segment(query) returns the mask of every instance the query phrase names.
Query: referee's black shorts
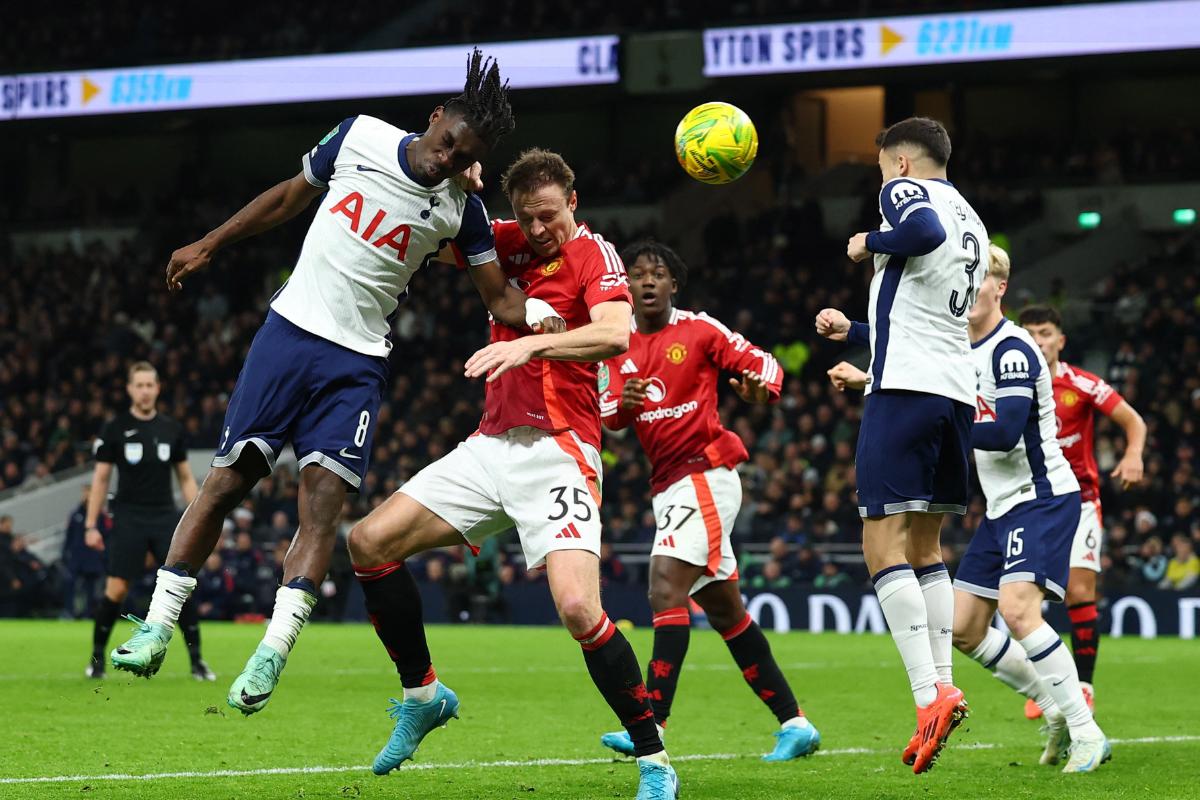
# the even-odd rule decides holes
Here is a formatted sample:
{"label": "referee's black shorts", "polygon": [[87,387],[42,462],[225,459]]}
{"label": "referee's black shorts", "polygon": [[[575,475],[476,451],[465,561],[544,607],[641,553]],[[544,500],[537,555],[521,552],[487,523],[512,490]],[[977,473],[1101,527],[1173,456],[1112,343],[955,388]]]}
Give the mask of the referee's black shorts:
{"label": "referee's black shorts", "polygon": [[115,504],[113,508],[113,530],[106,545],[108,558],[107,575],[131,581],[138,581],[145,572],[147,551],[152,553],[159,565],[165,563],[174,531],[181,517],[181,512],[173,506],[147,506],[124,504]]}

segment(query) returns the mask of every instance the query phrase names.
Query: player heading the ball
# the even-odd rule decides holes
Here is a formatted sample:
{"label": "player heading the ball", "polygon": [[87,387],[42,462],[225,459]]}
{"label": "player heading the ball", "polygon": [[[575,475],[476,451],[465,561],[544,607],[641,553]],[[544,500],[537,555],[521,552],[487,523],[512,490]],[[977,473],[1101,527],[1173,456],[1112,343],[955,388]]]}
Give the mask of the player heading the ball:
{"label": "player heading the ball", "polygon": [[159,669],[181,609],[197,583],[194,576],[218,542],[223,521],[261,478],[271,473],[285,444],[291,441],[300,462],[299,523],[265,637],[228,693],[228,703],[247,715],[263,709],[272,696],[288,655],[317,601],[319,588],[328,571],[345,493],[357,491],[369,465],[374,431],[388,375],[389,319],[415,272],[435,256],[444,241],[454,241],[466,256],[475,285],[493,316],[517,328],[540,324],[554,312],[511,286],[496,259],[494,239],[483,204],[467,188],[480,188],[477,165],[515,125],[499,66],[476,50],[470,54],[464,91],[432,110],[425,133],[410,133],[371,116],[345,118],[301,158],[302,172],[263,193],[200,240],[172,253],[166,276],[169,288],[176,292],[222,248],[285,223],[321,198],[290,279],[274,296],[264,324],[255,337],[231,397],[212,470],[176,528],[145,622],[138,620],[135,635],[110,654],[114,666],[149,678]]}

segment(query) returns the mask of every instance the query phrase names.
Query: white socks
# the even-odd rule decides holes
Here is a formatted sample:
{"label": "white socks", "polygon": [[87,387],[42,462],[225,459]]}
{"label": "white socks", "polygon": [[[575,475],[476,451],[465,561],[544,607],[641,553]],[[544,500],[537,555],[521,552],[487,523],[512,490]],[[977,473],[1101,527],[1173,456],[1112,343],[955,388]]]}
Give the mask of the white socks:
{"label": "white socks", "polygon": [[427,684],[417,687],[410,688],[406,687],[403,688],[403,696],[405,700],[412,699],[417,702],[422,703],[430,703],[434,698],[440,681],[434,680]]}
{"label": "white socks", "polygon": [[893,638],[907,670],[914,698],[918,706],[927,706],[936,698],[938,677],[928,633],[929,626],[925,600],[916,577],[910,565],[900,564],[881,570],[872,577],[876,593]]}
{"label": "white socks", "polygon": [[262,642],[275,650],[286,659],[302,628],[306,623],[317,601],[314,595],[304,590],[282,585],[278,590],[271,620]]}
{"label": "white socks", "polygon": [[781,729],[796,728],[804,729],[810,727],[810,724],[806,717],[801,714],[782,723]]}
{"label": "white socks", "polygon": [[1041,626],[1020,642],[1041,679],[1045,690],[1054,700],[1065,717],[1073,740],[1084,739],[1096,739],[1103,736],[1087,706],[1080,688],[1076,666],[1070,653],[1055,630],[1044,621]]}
{"label": "white socks", "polygon": [[1014,646],[1011,638],[997,629],[989,627],[984,639],[974,651],[969,654],[971,658],[992,672],[997,679],[1024,696],[1034,700],[1048,718],[1060,717],[1062,713],[1044,687],[1041,679],[1022,647]]}
{"label": "white socks", "polygon": [[180,575],[175,572],[160,568],[157,572],[156,582],[146,620],[150,623],[158,623],[164,625],[169,631],[173,631],[182,609],[195,587],[197,582],[195,578]]}
{"label": "white socks", "polygon": [[669,766],[670,762],[666,750],[664,750],[645,756],[637,757],[638,762],[644,761],[657,764],[663,766]]}
{"label": "white socks", "polygon": [[953,650],[952,631],[954,612],[954,592],[946,564],[939,563],[914,570],[925,602],[928,625],[928,636],[939,683],[952,684],[952,654]]}

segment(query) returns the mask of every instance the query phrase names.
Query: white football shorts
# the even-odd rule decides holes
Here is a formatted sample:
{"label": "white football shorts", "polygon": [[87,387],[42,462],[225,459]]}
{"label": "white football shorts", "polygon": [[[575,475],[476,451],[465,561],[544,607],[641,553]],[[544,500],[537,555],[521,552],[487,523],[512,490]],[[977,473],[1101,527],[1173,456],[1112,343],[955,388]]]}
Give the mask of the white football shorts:
{"label": "white football shorts", "polygon": [[704,568],[704,573],[690,589],[691,595],[710,583],[737,578],[737,564],[731,542],[731,533],[742,502],[742,486],[737,472],[722,466],[702,472],[686,475],[652,498],[657,528],[651,556],[667,556]]}
{"label": "white football shorts", "polygon": [[1095,500],[1082,503],[1079,523],[1072,544],[1069,567],[1087,569],[1100,573],[1101,569],[1100,561],[1103,538],[1103,532],[1099,500]]}
{"label": "white football shorts", "polygon": [[451,452],[422,470],[399,489],[456,528],[474,550],[488,537],[516,528],[528,569],[543,568],[547,553],[557,550],[587,550],[599,556],[601,536],[599,508],[602,467],[599,453],[570,431],[553,434],[525,425],[498,435],[473,434]]}

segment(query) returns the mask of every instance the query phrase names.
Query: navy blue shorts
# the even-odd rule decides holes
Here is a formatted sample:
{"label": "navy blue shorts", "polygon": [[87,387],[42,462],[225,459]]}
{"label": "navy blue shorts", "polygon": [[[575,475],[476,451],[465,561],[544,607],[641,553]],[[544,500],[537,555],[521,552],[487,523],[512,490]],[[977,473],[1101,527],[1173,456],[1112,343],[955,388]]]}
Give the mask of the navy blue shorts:
{"label": "navy blue shorts", "polygon": [[1012,582],[1030,582],[1041,586],[1052,600],[1063,602],[1068,579],[1071,547],[1080,519],[1080,493],[1074,492],[1069,494],[1032,500],[1019,504],[1000,518],[983,520],[972,539],[955,574],[954,587],[975,595],[998,600],[1000,584]]}
{"label": "navy blue shorts", "polygon": [[368,467],[379,408],[388,377],[387,358],[362,354],[305,331],[271,310],[252,343],[228,405],[221,440],[212,466],[229,468],[238,460],[248,443],[260,449],[272,471],[285,442],[292,441],[300,469],[315,463],[339,475],[356,491]]}
{"label": "navy blue shorts", "polygon": [[909,391],[879,390],[867,395],[857,444],[856,469],[860,516],[874,518],[911,511],[965,514],[969,490],[969,472],[968,455],[975,408],[942,396]]}

